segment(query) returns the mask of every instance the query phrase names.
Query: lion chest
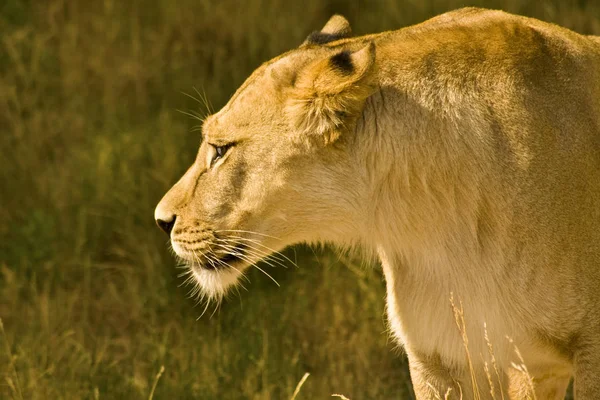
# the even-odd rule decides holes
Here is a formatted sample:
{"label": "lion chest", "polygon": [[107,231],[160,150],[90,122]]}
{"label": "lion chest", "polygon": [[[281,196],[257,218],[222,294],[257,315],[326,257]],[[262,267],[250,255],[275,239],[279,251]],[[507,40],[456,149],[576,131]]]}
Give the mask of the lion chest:
{"label": "lion chest", "polygon": [[506,298],[506,294],[484,282],[470,282],[463,277],[457,276],[432,277],[427,275],[400,273],[384,265],[387,284],[387,309],[390,326],[395,337],[405,348],[408,354],[415,354],[440,357],[447,365],[466,366],[468,351],[475,364],[491,360],[490,345],[493,350],[494,357],[499,364],[509,366],[515,358],[514,343],[527,342],[526,326],[520,320],[518,313],[509,306],[511,299]]}

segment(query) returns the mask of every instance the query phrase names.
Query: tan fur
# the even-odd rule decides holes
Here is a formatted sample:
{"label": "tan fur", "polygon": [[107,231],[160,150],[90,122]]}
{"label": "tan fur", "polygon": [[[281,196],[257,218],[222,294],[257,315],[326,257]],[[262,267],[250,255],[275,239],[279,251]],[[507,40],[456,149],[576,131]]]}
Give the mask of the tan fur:
{"label": "tan fur", "polygon": [[352,123],[362,110],[365,99],[374,91],[373,83],[375,75],[373,71],[375,58],[375,45],[371,43],[362,49],[353,53],[350,57],[355,70],[352,74],[344,75],[331,67],[329,58],[317,61],[298,74],[294,87],[290,89],[287,98],[286,111],[295,129],[301,134],[301,138],[311,137],[324,140],[325,144],[335,141],[348,125]]}
{"label": "tan fur", "polygon": [[[574,375],[576,399],[599,399],[600,391],[600,41],[550,24],[501,12],[467,8],[398,31],[315,44],[308,40],[301,46],[261,66],[221,111],[207,119],[197,161],[156,207],[156,218],[168,221],[177,216],[171,236],[174,252],[189,263],[196,283],[204,294],[218,298],[236,283],[247,268],[266,255],[296,242],[330,242],[343,247],[360,246],[378,255],[386,277],[388,314],[391,330],[408,354],[417,399],[432,399],[452,388],[450,398],[474,398],[474,382],[484,398],[491,396],[485,369],[495,365],[494,382],[497,397],[522,398],[532,377],[538,399],[563,398],[569,380]],[[457,304],[462,304],[472,368],[450,304],[451,293]],[[328,36],[348,37],[349,25],[338,17],[326,26]],[[215,145],[234,143],[223,158],[210,166]],[[214,255],[237,254],[239,258],[220,266]],[[529,378],[520,371],[524,361]]]}

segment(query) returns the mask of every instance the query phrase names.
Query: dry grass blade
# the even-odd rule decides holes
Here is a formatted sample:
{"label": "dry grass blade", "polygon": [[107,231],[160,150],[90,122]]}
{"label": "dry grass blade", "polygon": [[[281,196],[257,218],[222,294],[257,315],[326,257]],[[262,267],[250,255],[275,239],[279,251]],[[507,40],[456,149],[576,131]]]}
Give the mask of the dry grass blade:
{"label": "dry grass blade", "polygon": [[297,385],[295,389],[291,398],[291,400],[295,400],[300,391],[301,388],[309,376],[311,374],[307,372],[308,373],[305,373]]}
{"label": "dry grass blade", "polygon": [[155,377],[151,391],[149,395],[148,400],[152,400],[154,395],[155,390],[157,386],[158,382],[164,371],[165,370],[164,365],[161,365],[161,366],[156,376]]}
{"label": "dry grass blade", "polygon": [[341,394],[332,394],[332,397],[337,397],[343,400],[350,400],[349,398]]}
{"label": "dry grass blade", "polygon": [[[502,382],[500,376],[499,370],[495,356],[494,350],[488,334],[487,328],[487,324],[484,322],[484,336],[488,349],[491,358],[491,362],[494,370],[495,376],[499,385],[501,397],[502,400],[505,400],[504,392]],[[492,392],[492,396],[495,396],[495,391],[493,383],[493,380],[489,371],[487,363],[486,364],[486,372],[490,385],[490,389]]]}
{"label": "dry grass blade", "polygon": [[463,305],[461,300],[460,303],[460,308],[457,307],[454,301],[453,293],[451,291],[450,296],[450,300],[454,314],[456,324],[461,334],[467,358],[471,380],[473,393],[473,398],[476,400],[480,400],[480,393],[471,357],[469,349],[469,345],[468,338],[464,316],[464,310]]}
{"label": "dry grass blade", "polygon": [[537,400],[535,392],[535,387],[533,378],[529,372],[524,360],[519,349],[514,343],[513,339],[507,336],[506,335],[506,339],[514,346],[515,352],[521,364],[511,363],[511,366],[522,375],[527,385],[527,392],[525,396],[524,400]]}
{"label": "dry grass blade", "polygon": [[[452,388],[448,388],[445,393],[443,399],[441,394],[437,388],[433,386],[430,382],[426,382],[426,385],[430,388],[433,393],[435,397],[435,400],[448,400],[450,399],[450,395],[452,391]],[[462,399],[462,391],[459,396],[459,399]]]}
{"label": "dry grass blade", "polygon": [[12,390],[14,394],[14,398],[18,399],[23,400],[23,396],[19,380],[18,374],[16,368],[14,364],[15,357],[13,357],[8,339],[5,332],[3,322],[0,317],[0,330],[5,340],[6,349],[10,362],[14,376],[15,383],[12,382],[12,379],[8,378],[7,377],[7,381]]}
{"label": "dry grass blade", "polygon": [[495,386],[490,372],[488,363],[484,361],[484,370],[490,387],[490,391],[491,399],[495,400],[496,399],[495,392]]}

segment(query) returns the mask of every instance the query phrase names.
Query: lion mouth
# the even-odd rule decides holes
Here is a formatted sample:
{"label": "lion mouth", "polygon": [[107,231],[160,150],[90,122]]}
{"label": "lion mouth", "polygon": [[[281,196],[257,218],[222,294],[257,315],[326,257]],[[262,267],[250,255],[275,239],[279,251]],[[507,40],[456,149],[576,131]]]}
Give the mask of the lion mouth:
{"label": "lion mouth", "polygon": [[[222,254],[214,254],[214,264],[208,263],[209,264],[204,266],[210,269],[215,269],[227,267],[231,267],[231,264],[234,263],[242,262],[245,255],[244,245],[238,245],[230,252]],[[209,256],[206,258],[210,258],[210,254]]]}
{"label": "lion mouth", "polygon": [[211,271],[230,269],[234,269],[236,264],[242,263],[248,260],[247,250],[244,244],[229,245],[227,249],[210,250],[199,254],[195,252],[184,249],[189,256],[184,258],[190,267],[206,270],[213,270]]}

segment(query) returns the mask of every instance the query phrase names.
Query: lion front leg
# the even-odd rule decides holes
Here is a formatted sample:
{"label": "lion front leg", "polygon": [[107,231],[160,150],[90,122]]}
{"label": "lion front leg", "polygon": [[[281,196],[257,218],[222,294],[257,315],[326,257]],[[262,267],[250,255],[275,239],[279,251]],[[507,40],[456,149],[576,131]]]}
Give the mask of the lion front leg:
{"label": "lion front leg", "polygon": [[594,343],[578,350],[575,355],[575,361],[574,365],[575,369],[574,392],[576,400],[585,400],[600,399],[600,343]]}
{"label": "lion front leg", "polygon": [[491,378],[485,371],[485,367],[481,366],[470,369],[466,366],[462,368],[452,368],[445,365],[438,356],[414,356],[409,355],[409,359],[411,378],[417,400],[468,400],[476,398],[483,399],[492,399],[509,398],[509,389],[507,376],[502,373]]}
{"label": "lion front leg", "polygon": [[519,371],[511,370],[509,373],[510,378],[509,391],[509,398],[516,400],[526,399],[551,400],[564,400],[571,377],[570,373],[562,371],[555,372],[553,371],[538,371],[534,374],[529,374],[525,375]]}
{"label": "lion front leg", "polygon": [[464,393],[464,382],[460,379],[456,376],[464,374],[457,374],[458,371],[452,371],[443,364],[439,356],[414,356],[409,355],[409,363],[411,379],[417,400],[458,399],[468,399],[473,398],[468,393]]}

